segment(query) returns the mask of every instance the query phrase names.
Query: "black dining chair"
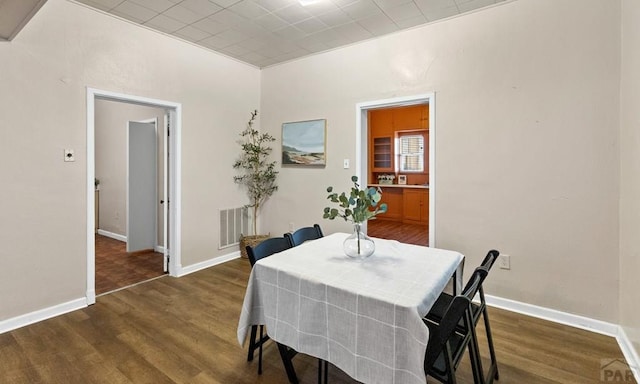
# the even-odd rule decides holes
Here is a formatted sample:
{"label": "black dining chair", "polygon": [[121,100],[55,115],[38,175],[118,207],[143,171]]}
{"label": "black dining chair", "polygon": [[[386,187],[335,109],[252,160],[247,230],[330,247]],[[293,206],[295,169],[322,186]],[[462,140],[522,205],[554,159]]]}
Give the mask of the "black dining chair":
{"label": "black dining chair", "polygon": [[[479,298],[479,303],[473,302],[471,304],[472,312],[473,328],[477,327],[481,315],[483,316],[487,339],[491,362],[485,381],[490,382],[494,379],[499,381],[499,374],[496,356],[492,336],[487,307],[484,293],[483,286],[481,283],[478,290]],[[454,298],[454,296],[443,292],[438,298],[425,318],[433,323],[439,323],[442,319],[446,310],[450,305]],[[500,254],[498,250],[490,250],[479,267],[487,270],[489,272]],[[469,332],[469,328],[461,323],[457,326],[456,331],[461,334],[465,334]]]}
{"label": "black dining chair", "polygon": [[[456,370],[467,348],[472,361],[472,370],[475,383],[484,383],[483,374],[478,351],[476,334],[473,325],[471,302],[489,271],[479,266],[474,272],[460,295],[454,296],[439,323],[433,322],[427,319],[423,320],[429,329],[429,340],[427,344],[424,363],[425,373],[444,384],[456,384]],[[469,331],[463,334],[457,332],[458,325],[462,323]]]}
{"label": "black dining chair", "polygon": [[311,227],[304,227],[299,229],[292,233],[285,233],[284,236],[289,239],[292,246],[297,246],[305,242],[305,241],[317,239],[323,237],[323,233],[320,226],[317,224],[315,224]]}
{"label": "black dining chair", "polygon": [[[282,237],[274,237],[263,241],[254,247],[248,246],[246,248],[247,253],[251,266],[253,267],[257,261],[278,252],[291,248],[292,246],[288,238]],[[269,340],[269,336],[264,333],[264,325],[253,325],[251,328],[248,355],[247,361],[252,361],[254,357],[254,353],[257,348],[259,352],[258,361],[258,374],[262,374],[262,356],[263,344]],[[259,338],[258,335],[258,327],[259,329]]]}

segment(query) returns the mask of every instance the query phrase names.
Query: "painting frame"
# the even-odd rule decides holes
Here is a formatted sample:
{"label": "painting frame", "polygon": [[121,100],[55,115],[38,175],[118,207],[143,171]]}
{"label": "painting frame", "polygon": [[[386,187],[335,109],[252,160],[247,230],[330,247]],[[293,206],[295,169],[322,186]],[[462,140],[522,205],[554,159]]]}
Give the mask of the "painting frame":
{"label": "painting frame", "polygon": [[288,122],[282,123],[282,166],[326,167],[326,135],[327,119],[315,119],[311,120]]}

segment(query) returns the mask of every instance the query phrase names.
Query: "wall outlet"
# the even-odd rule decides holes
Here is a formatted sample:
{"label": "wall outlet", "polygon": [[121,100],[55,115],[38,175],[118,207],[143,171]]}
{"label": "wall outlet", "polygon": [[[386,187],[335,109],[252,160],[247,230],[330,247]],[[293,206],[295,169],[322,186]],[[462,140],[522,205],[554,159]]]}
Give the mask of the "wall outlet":
{"label": "wall outlet", "polygon": [[510,270],[510,255],[505,254],[501,254],[498,258],[498,264],[500,269],[503,269]]}
{"label": "wall outlet", "polygon": [[294,229],[295,227],[293,222],[290,222],[289,225],[289,232],[292,232],[290,233],[294,232]]}

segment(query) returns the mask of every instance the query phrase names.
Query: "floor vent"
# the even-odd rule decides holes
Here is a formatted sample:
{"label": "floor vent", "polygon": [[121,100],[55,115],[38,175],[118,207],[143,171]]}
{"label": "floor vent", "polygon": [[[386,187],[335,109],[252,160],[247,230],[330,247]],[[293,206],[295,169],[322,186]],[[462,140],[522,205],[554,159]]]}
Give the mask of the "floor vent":
{"label": "floor vent", "polygon": [[245,207],[238,207],[240,208],[222,209],[220,211],[220,249],[239,244],[239,241],[241,234],[249,234],[249,218],[248,209]]}

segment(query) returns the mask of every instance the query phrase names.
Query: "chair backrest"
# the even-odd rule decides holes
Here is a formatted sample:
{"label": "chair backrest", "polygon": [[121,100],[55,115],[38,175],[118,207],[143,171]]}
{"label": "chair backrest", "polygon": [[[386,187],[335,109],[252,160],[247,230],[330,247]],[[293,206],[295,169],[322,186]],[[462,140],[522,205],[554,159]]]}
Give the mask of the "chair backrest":
{"label": "chair backrest", "polygon": [[472,329],[471,308],[471,302],[487,275],[488,271],[483,267],[477,267],[467,283],[462,293],[454,297],[452,301],[439,324],[426,323],[430,330],[429,340],[427,345],[424,363],[425,372],[428,373],[440,354],[445,348],[447,342],[455,331],[462,318],[463,319],[465,329]]}
{"label": "chair backrest", "polygon": [[317,239],[323,237],[323,232],[318,224],[315,224],[311,227],[304,227],[299,229],[292,233],[286,233],[284,236],[290,240],[292,246],[297,246],[301,244],[306,241],[311,240]]}
{"label": "chair backrest", "polygon": [[282,251],[292,247],[289,240],[284,237],[275,237],[273,238],[269,238],[263,241],[259,244],[254,247],[248,246],[246,248],[248,257],[252,266],[259,260],[263,258]]}
{"label": "chair backrest", "polygon": [[498,250],[490,250],[485,257],[481,264],[481,266],[490,271],[493,265],[497,259],[500,253]]}
{"label": "chair backrest", "polygon": [[[490,250],[485,257],[480,267],[486,269],[487,273],[489,272],[500,254],[499,250]],[[481,284],[479,288],[479,292],[480,300],[482,307],[486,307],[486,302],[484,294],[484,290],[482,284]]]}

